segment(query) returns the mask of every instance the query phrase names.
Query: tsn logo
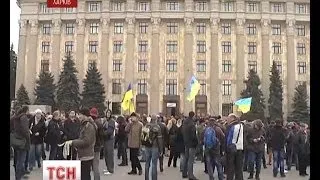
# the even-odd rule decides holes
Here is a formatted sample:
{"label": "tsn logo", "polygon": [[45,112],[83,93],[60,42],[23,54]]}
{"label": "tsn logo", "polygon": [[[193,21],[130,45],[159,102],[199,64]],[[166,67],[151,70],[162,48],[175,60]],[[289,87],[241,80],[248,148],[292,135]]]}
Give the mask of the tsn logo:
{"label": "tsn logo", "polygon": [[77,160],[46,160],[44,161],[43,162],[43,180],[80,180],[81,178],[81,161]]}

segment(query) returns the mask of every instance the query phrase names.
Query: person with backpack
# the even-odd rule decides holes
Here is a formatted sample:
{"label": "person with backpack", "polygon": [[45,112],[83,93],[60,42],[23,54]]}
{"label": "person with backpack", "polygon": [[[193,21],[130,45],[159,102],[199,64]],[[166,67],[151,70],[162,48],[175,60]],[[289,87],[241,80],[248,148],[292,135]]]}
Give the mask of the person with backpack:
{"label": "person with backpack", "polygon": [[216,126],[214,118],[210,118],[205,129],[204,130],[203,134],[204,154],[205,152],[207,170],[208,170],[209,179],[212,180],[214,179],[213,174],[214,176],[214,170],[216,166],[218,173],[218,178],[219,180],[223,180],[224,176],[221,161],[221,149],[222,149],[221,145],[225,138],[224,134],[220,127]]}

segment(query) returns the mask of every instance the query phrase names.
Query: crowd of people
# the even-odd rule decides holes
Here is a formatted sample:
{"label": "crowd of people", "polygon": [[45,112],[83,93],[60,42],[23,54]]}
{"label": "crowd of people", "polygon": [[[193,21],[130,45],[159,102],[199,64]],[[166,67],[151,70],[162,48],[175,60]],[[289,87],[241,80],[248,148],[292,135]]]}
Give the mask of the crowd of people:
{"label": "crowd of people", "polygon": [[[197,117],[194,112],[189,112],[188,116],[176,116],[164,117],[161,113],[149,116],[133,113],[128,116],[113,116],[107,113],[107,117],[101,115],[96,108],[82,109],[77,112],[72,110],[67,114],[56,110],[51,114],[45,114],[39,108],[34,112],[29,112],[28,106],[23,106],[11,117],[10,136],[13,153],[16,180],[20,179],[32,172],[36,165],[41,169],[41,159],[58,160],[74,160],[79,159],[81,163],[81,180],[91,180],[91,170],[94,176],[94,180],[100,180],[99,164],[100,158],[105,160],[106,168],[102,174],[111,175],[115,172],[114,155],[114,149],[117,148],[117,156],[122,162],[117,166],[128,166],[128,157],[131,163],[131,169],[127,175],[143,175],[143,169],[141,163],[145,162],[144,174],[145,180],[157,180],[158,161],[160,172],[164,172],[164,158],[168,158],[168,166],[178,167],[178,159],[180,159],[179,168],[182,177],[191,180],[196,180],[193,170],[193,165],[196,160],[202,161],[204,165],[204,172],[208,174],[210,180],[214,179],[213,173],[216,169],[219,180],[244,180],[243,172],[247,171],[249,175],[248,179],[260,179],[261,167],[265,168],[273,163],[273,176],[285,177],[285,171],[290,171],[294,165],[300,176],[308,176],[306,168],[309,164],[310,148],[310,135],[308,126],[303,123],[291,122],[284,125],[281,119],[263,121],[259,119],[250,122],[242,120],[235,114],[231,114],[227,117],[215,116]],[[45,151],[50,151],[47,159]],[[129,149],[129,157],[126,155]]]}

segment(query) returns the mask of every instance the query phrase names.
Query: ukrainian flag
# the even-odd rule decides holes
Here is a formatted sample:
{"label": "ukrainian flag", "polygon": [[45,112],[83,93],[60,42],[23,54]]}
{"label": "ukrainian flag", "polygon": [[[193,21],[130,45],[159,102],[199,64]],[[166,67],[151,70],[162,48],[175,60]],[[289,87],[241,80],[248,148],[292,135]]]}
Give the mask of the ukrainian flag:
{"label": "ukrainian flag", "polygon": [[192,76],[189,86],[190,88],[190,93],[187,98],[188,101],[192,101],[198,93],[200,89],[201,86],[197,79],[196,80],[195,76]]}
{"label": "ukrainian flag", "polygon": [[242,113],[246,113],[250,111],[252,99],[252,97],[247,98],[239,99],[239,100],[235,102],[235,106],[236,105],[238,106],[238,110],[242,112]]}
{"label": "ukrainian flag", "polygon": [[129,110],[129,113],[131,113],[135,111],[134,105],[133,102],[133,91],[131,85],[131,83],[130,83],[126,92],[124,95],[121,105],[121,106],[124,111]]}

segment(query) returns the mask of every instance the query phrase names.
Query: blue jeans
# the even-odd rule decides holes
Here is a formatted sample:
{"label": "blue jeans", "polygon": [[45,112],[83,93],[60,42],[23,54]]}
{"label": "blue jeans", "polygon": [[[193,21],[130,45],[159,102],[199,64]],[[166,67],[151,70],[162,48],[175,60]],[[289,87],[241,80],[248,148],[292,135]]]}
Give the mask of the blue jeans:
{"label": "blue jeans", "polygon": [[29,152],[29,167],[31,171],[35,165],[35,161],[37,161],[39,167],[40,163],[40,161],[42,153],[42,144],[31,144]]}
{"label": "blue jeans", "polygon": [[144,146],[142,146],[140,151],[141,155],[141,161],[145,161],[146,159],[146,152],[145,154],[146,149],[145,151],[146,147]]}
{"label": "blue jeans", "polygon": [[283,175],[284,175],[284,160],[285,154],[284,150],[273,150],[273,172],[274,176],[276,176],[278,172],[278,168],[280,167],[280,174]]}
{"label": "blue jeans", "polygon": [[153,148],[146,147],[145,150],[146,161],[145,166],[145,180],[149,180],[150,173],[149,175],[150,165],[151,167],[151,180],[157,180],[157,166],[159,155],[159,149],[156,147],[151,147]]}
{"label": "blue jeans", "polygon": [[260,152],[248,151],[248,165],[249,163],[248,169],[249,167],[248,172],[251,174],[255,173],[254,172],[254,165],[256,165],[256,174],[260,174],[261,168],[261,164],[263,153],[264,152]]}
{"label": "blue jeans", "polygon": [[220,155],[218,154],[214,154],[209,151],[205,153],[207,169],[208,171],[209,179],[212,180],[214,179],[214,171],[216,166],[218,173],[218,178],[219,180],[223,180],[224,178],[222,166],[221,161]]}
{"label": "blue jeans", "polygon": [[27,151],[25,150],[19,149],[15,149],[16,153],[16,163],[15,174],[16,180],[19,180],[24,176],[25,172],[25,162],[27,154]]}

